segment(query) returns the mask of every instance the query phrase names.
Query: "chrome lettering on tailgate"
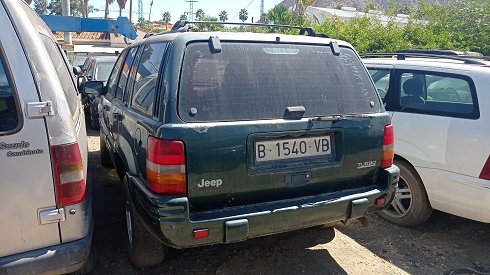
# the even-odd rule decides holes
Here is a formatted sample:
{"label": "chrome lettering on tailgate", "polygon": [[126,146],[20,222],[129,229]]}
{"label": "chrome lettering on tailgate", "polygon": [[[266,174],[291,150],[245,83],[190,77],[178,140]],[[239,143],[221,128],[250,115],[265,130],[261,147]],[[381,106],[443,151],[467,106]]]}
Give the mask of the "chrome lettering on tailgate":
{"label": "chrome lettering on tailgate", "polygon": [[217,188],[221,186],[222,184],[222,179],[210,180],[201,179],[201,182],[196,185],[200,188],[207,187],[215,187]]}
{"label": "chrome lettering on tailgate", "polygon": [[303,138],[285,139],[266,141],[259,141],[255,143],[255,158],[257,162],[298,158],[307,157],[312,157],[330,155],[332,154],[331,141],[331,137],[328,135],[322,136]]}
{"label": "chrome lettering on tailgate", "polygon": [[375,167],[377,162],[375,161],[364,161],[366,162],[357,163],[357,169],[362,169],[371,167]]}

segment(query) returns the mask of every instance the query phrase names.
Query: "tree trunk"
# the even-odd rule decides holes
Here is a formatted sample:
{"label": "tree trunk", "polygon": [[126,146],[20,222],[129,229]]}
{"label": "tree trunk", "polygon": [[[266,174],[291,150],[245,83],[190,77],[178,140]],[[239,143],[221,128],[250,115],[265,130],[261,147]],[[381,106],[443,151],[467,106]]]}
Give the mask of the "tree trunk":
{"label": "tree trunk", "polygon": [[105,10],[105,14],[104,18],[107,19],[108,19],[109,9],[109,4],[107,0],[106,3]]}

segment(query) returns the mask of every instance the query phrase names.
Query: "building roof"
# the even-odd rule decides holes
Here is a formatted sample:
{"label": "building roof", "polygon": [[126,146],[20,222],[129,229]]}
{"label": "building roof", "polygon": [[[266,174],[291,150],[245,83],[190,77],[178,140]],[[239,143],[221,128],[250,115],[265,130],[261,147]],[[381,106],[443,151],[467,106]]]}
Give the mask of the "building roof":
{"label": "building roof", "polygon": [[[75,40],[110,40],[110,36],[103,32],[82,32],[80,33],[72,32],[72,39]],[[64,32],[57,32],[54,34],[56,39],[61,40],[64,38]]]}

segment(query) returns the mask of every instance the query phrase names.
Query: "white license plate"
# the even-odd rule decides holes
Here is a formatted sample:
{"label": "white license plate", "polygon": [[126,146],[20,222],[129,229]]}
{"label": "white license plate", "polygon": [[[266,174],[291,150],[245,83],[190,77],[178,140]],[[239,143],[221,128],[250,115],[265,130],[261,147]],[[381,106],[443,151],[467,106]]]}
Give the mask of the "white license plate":
{"label": "white license plate", "polygon": [[327,136],[319,136],[306,138],[286,139],[255,142],[255,156],[256,162],[279,160],[288,159],[319,156],[330,155],[332,154],[332,152],[330,136],[326,135]]}

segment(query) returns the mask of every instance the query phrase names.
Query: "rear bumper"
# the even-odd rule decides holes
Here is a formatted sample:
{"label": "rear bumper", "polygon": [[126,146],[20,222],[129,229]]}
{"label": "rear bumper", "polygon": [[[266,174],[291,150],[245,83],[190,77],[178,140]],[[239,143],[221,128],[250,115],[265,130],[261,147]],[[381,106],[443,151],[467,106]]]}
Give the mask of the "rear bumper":
{"label": "rear bumper", "polygon": [[[175,248],[185,248],[205,245],[236,242],[251,238],[279,233],[324,224],[334,223],[344,220],[359,218],[367,214],[381,210],[388,206],[393,198],[399,175],[399,169],[395,165],[380,172],[379,181],[376,185],[313,196],[228,208],[196,213],[189,213],[189,203],[186,197],[177,198],[157,196],[148,190],[143,182],[129,175],[128,187],[135,207],[143,219],[148,230],[161,239],[165,244]],[[207,237],[195,239],[192,231],[206,229],[210,232]],[[386,197],[386,203],[379,206],[375,205],[375,200],[382,197]]]}
{"label": "rear bumper", "polygon": [[17,254],[0,258],[0,274],[63,274],[73,272],[81,268],[87,259],[91,248],[93,229],[93,222],[88,235],[82,239],[68,243],[58,245],[35,250]]}

